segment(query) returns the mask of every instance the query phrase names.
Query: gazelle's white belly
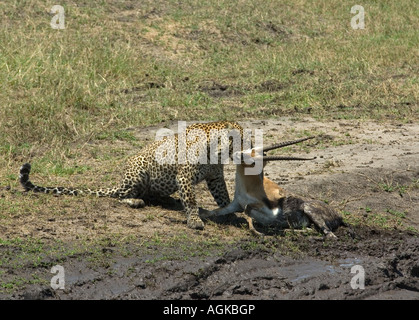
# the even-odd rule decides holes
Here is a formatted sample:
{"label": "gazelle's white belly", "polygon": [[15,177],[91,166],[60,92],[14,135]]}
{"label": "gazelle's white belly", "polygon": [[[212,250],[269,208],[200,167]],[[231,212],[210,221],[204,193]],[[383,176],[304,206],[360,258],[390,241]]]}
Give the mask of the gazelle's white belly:
{"label": "gazelle's white belly", "polygon": [[234,201],[237,201],[244,210],[249,204],[252,209],[248,212],[251,217],[255,219],[259,223],[264,225],[275,224],[286,225],[287,223],[281,208],[279,207],[272,208],[272,209],[265,205],[258,199],[246,193],[238,193],[235,197]]}

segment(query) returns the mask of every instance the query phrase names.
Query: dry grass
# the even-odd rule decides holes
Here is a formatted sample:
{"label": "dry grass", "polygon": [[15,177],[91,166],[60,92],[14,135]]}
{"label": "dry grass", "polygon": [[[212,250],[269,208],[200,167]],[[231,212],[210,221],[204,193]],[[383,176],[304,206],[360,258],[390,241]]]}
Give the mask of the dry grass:
{"label": "dry grass", "polygon": [[418,72],[417,32],[418,18],[416,1],[405,1],[396,4],[390,1],[365,3],[366,29],[355,31],[350,28],[350,8],[339,1],[308,2],[244,1],[239,5],[224,1],[206,3],[190,0],[181,4],[155,1],[103,1],[99,4],[90,2],[65,2],[66,30],[53,30],[50,26],[49,5],[39,1],[25,1],[18,4],[4,3],[0,5],[2,19],[0,67],[1,75],[1,151],[17,153],[34,145],[46,145],[53,148],[76,141],[83,142],[99,135],[132,126],[141,126],[172,119],[189,120],[246,117],[269,117],[290,114],[309,113],[320,118],[337,117],[363,117],[409,119],[417,112]]}

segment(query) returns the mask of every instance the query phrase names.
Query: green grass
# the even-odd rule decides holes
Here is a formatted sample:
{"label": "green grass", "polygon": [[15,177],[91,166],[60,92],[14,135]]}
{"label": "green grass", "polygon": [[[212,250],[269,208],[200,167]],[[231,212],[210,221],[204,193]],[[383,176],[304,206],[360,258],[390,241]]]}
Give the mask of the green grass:
{"label": "green grass", "polygon": [[[222,118],[237,118],[237,111],[241,110],[248,116],[265,118],[282,114],[309,112],[316,117],[361,118],[365,117],[407,119],[416,114],[419,88],[417,68],[417,46],[418,4],[414,1],[367,1],[364,5],[366,13],[366,30],[350,29],[350,6],[339,1],[271,1],[249,1],[239,6],[228,1],[202,1],[188,0],[181,4],[162,1],[145,1],[130,5],[112,1],[92,2],[78,6],[65,4],[66,30],[55,30],[50,27],[49,5],[39,1],[0,4],[1,27],[0,38],[0,98],[1,152],[24,153],[28,146],[41,145],[53,148],[90,138],[105,139],[132,139],[120,131],[129,126],[142,126],[166,120],[208,120]],[[234,92],[219,97],[199,89],[208,81],[234,88]],[[277,88],[261,89],[261,84],[273,79],[282,85]]]}
{"label": "green grass", "polygon": [[342,211],[341,213],[344,219],[344,221],[354,226],[358,226],[360,225],[378,229],[391,230],[398,229],[396,230],[408,231],[412,232],[417,233],[419,232],[415,227],[408,225],[408,221],[405,220],[406,216],[406,212],[402,212],[392,209],[388,209],[384,212],[379,211],[377,212],[373,211],[371,208],[368,207],[364,208],[360,208],[365,213],[355,213],[346,211]]}

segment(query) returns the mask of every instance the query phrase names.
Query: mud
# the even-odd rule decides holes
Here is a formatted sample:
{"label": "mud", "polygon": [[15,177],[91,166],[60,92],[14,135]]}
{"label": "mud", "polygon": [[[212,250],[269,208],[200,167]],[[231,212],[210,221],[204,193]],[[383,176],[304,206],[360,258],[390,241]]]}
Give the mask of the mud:
{"label": "mud", "polygon": [[[395,123],[355,122],[340,120],[321,123],[311,119],[299,120],[283,119],[276,121],[251,121],[243,124],[255,129],[260,127],[265,133],[265,143],[292,138],[303,132],[319,135],[308,147],[300,146],[287,150],[294,155],[317,156],[316,160],[302,163],[288,162],[269,164],[266,168],[266,175],[286,189],[294,193],[323,200],[341,212],[352,225],[355,236],[344,226],[336,231],[337,240],[327,240],[315,231],[296,232],[265,229],[266,237],[254,238],[243,225],[241,215],[233,215],[208,222],[204,231],[191,231],[186,227],[183,214],[175,195],[170,204],[153,206],[136,211],[115,204],[102,207],[98,204],[97,218],[107,210],[112,210],[112,218],[107,218],[107,230],[136,234],[137,240],[131,240],[124,249],[108,246],[101,248],[107,255],[107,264],[92,267],[88,256],[69,256],[60,261],[43,261],[39,268],[47,280],[51,278],[50,266],[58,262],[65,267],[65,289],[53,290],[49,284],[30,284],[10,294],[0,293],[1,299],[268,299],[419,299],[419,240],[417,230],[419,226],[419,163],[419,125],[412,123]],[[142,249],[144,239],[154,234],[157,229],[171,235],[191,235],[167,247],[149,243],[146,250]],[[80,230],[80,225],[88,229],[87,221],[70,214],[71,227],[55,230],[55,238],[60,237],[66,241],[77,238],[73,230]],[[33,237],[49,233],[39,226],[43,223],[55,224],[60,218],[45,223],[40,216],[24,226]],[[198,185],[199,205],[208,208],[215,208],[215,204],[204,185]],[[146,129],[129,128],[144,140],[151,140],[159,126]],[[231,196],[234,185],[234,166],[227,165],[226,178]],[[4,227],[5,233],[11,235],[21,227],[17,225]],[[23,276],[33,273],[34,269],[10,270]],[[206,241],[218,236],[219,245],[208,246]],[[100,235],[101,229],[90,226],[90,231]],[[177,130],[176,123],[169,123],[166,127]],[[154,214],[156,218],[147,220],[144,215]]]}
{"label": "mud", "polygon": [[[186,261],[177,260],[150,262],[140,257],[126,258],[115,256],[110,266],[93,270],[85,266],[85,262],[69,261],[65,263],[66,279],[64,290],[53,290],[48,286],[36,286],[14,296],[19,299],[192,299],[233,299],[237,300],[264,299],[419,299],[419,249],[417,237],[407,233],[387,232],[379,232],[375,230],[357,229],[357,239],[326,242],[320,237],[298,237],[298,246],[305,248],[304,253],[289,256],[289,252],[278,249],[251,249],[254,244],[253,240],[240,241],[220,255],[216,254],[203,258],[191,258]],[[359,275],[359,269],[351,270],[355,266],[362,266],[365,275],[363,288],[357,288],[361,281],[351,279]],[[338,234],[345,238],[344,231]],[[273,248],[278,244],[272,243]]]}

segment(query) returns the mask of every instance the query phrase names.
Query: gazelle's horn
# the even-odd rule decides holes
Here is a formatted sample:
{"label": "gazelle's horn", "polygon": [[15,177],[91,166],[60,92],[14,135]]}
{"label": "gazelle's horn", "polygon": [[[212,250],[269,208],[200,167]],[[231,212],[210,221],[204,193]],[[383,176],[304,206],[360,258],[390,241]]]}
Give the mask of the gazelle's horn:
{"label": "gazelle's horn", "polygon": [[283,156],[263,156],[263,161],[267,161],[284,160],[297,160],[301,161],[308,160],[312,160],[316,159],[316,157],[310,158],[293,157]]}
{"label": "gazelle's horn", "polygon": [[[291,145],[295,144],[311,139],[316,138],[313,136],[309,136],[311,137],[307,137],[299,139],[288,141],[278,143],[267,147],[263,147],[256,151],[261,151],[265,153],[266,152],[275,149]],[[296,160],[298,159],[293,159]]]}

